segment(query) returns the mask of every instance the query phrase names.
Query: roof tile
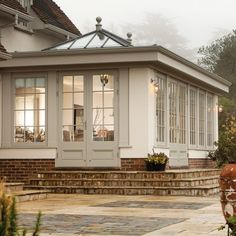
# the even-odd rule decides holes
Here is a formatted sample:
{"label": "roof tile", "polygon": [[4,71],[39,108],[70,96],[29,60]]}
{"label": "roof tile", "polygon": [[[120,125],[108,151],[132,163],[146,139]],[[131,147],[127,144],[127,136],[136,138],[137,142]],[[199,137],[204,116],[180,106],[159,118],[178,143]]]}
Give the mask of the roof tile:
{"label": "roof tile", "polygon": [[2,4],[13,9],[21,12],[25,14],[29,14],[27,12],[20,3],[16,0],[0,0],[0,4]]}
{"label": "roof tile", "polygon": [[65,14],[56,3],[52,0],[34,0],[32,8],[44,23],[51,24],[58,27],[68,31],[77,35],[81,35],[80,31],[77,28]]}

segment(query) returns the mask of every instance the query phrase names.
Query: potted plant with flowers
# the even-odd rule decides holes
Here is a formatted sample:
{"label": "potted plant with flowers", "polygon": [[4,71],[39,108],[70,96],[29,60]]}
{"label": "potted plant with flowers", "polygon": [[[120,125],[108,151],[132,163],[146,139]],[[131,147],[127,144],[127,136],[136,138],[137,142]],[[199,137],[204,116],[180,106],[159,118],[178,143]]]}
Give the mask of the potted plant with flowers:
{"label": "potted plant with flowers", "polygon": [[159,153],[155,153],[153,149],[153,154],[148,154],[148,156],[145,160],[146,168],[148,171],[165,171],[166,166],[168,159],[167,155],[166,154],[161,152]]}

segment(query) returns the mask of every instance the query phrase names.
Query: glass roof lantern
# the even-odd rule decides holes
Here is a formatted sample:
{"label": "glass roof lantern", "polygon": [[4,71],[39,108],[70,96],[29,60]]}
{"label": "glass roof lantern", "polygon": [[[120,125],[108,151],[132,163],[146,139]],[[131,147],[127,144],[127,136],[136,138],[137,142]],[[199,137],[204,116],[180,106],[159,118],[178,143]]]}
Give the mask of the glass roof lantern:
{"label": "glass roof lantern", "polygon": [[97,16],[96,20],[97,22],[96,26],[96,30],[71,40],[58,44],[57,45],[50,48],[44,50],[65,50],[80,49],[99,48],[103,48],[124,47],[132,47],[132,35],[131,33],[127,33],[127,39],[122,38],[102,28],[102,23],[101,25],[102,18]]}

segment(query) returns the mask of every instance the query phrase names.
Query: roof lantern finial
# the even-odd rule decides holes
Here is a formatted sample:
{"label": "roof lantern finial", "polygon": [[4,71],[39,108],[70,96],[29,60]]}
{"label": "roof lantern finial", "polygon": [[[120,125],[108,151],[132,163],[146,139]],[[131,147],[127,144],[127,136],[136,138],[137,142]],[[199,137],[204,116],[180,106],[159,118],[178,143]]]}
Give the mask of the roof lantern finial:
{"label": "roof lantern finial", "polygon": [[99,31],[102,29],[102,24],[101,23],[102,19],[99,15],[96,19],[97,23],[96,26],[96,30]]}
{"label": "roof lantern finial", "polygon": [[128,32],[127,35],[127,41],[131,42],[130,43],[131,45],[132,39],[132,33]]}

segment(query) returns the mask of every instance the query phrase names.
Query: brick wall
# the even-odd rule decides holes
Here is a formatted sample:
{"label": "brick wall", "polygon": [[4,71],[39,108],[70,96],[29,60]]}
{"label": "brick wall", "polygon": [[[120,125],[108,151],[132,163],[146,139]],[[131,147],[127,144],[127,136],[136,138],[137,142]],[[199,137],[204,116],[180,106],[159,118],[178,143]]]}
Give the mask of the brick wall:
{"label": "brick wall", "polygon": [[[55,170],[55,161],[51,159],[10,159],[6,160],[0,160],[0,177],[5,178],[9,182],[26,182],[31,178],[36,177],[38,172],[45,171]],[[144,160],[143,158],[122,158],[121,161],[121,170],[126,171],[142,171],[146,170]],[[214,168],[215,164],[212,160],[206,159],[189,159],[189,168]],[[168,170],[168,165],[167,168]]]}
{"label": "brick wall", "polygon": [[9,159],[7,160],[3,159],[1,160],[0,161],[0,177],[6,179],[7,182],[26,182],[26,184],[30,177],[31,178],[37,176],[37,173],[41,171],[45,171],[54,170],[55,168],[55,161],[51,159]]}
{"label": "brick wall", "polygon": [[189,168],[216,168],[216,164],[215,161],[209,159],[199,158],[197,159],[190,159],[188,160],[189,166]]}

